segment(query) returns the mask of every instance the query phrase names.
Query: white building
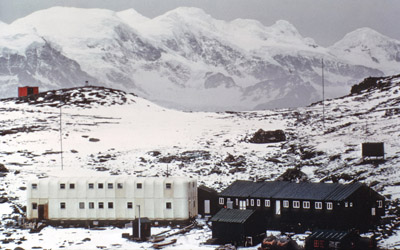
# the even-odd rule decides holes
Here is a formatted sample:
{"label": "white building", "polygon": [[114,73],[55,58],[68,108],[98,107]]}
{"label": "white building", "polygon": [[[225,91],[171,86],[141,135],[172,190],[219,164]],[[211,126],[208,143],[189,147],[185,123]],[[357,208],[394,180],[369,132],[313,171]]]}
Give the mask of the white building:
{"label": "white building", "polygon": [[197,180],[188,178],[176,177],[163,178],[151,177],[113,176],[107,177],[69,177],[37,179],[29,182],[27,189],[27,216],[28,220],[41,219],[57,221],[129,221],[139,217],[139,208],[141,217],[147,217],[151,220],[158,221],[184,221],[197,216]]}

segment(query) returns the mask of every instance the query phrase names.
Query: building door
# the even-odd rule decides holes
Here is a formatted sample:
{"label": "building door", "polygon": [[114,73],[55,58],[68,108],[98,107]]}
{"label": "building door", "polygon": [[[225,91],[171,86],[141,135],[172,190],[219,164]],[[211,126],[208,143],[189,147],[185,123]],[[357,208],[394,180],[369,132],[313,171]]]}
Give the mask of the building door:
{"label": "building door", "polygon": [[210,200],[204,200],[204,213],[206,214],[210,214]]}
{"label": "building door", "polygon": [[277,215],[281,215],[281,205],[280,200],[276,200],[275,210],[275,214]]}
{"label": "building door", "polygon": [[246,210],[246,201],[245,200],[241,200],[240,202],[239,200],[239,209],[242,210]]}
{"label": "building door", "polygon": [[44,220],[45,208],[45,206],[43,205],[39,205],[38,208],[38,219],[40,220]]}

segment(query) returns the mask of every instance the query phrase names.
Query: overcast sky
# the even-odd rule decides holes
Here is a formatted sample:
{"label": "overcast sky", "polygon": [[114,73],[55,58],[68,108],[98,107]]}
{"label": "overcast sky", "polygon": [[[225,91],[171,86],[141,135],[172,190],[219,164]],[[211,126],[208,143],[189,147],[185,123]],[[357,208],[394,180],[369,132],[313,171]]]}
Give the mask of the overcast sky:
{"label": "overcast sky", "polygon": [[192,6],[201,8],[216,19],[231,20],[238,18],[256,19],[268,26],[281,19],[291,22],[303,36],[314,38],[317,43],[324,46],[330,45],[339,40],[347,33],[361,27],[370,27],[387,36],[400,40],[400,0],[0,0],[0,20],[7,23],[36,11],[54,6],[70,6],[86,8],[106,8],[118,11],[133,8],[143,15],[152,18],[180,6]]}

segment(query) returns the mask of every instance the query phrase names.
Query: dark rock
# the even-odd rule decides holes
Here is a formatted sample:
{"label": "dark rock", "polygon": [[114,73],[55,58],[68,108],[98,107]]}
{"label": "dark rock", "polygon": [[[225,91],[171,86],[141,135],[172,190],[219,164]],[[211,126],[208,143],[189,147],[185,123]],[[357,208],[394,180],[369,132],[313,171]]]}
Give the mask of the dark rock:
{"label": "dark rock", "polygon": [[161,153],[158,151],[151,151],[147,153],[150,154],[148,155],[155,157],[159,156]]}
{"label": "dark rock", "polygon": [[94,138],[90,138],[89,141],[92,142],[96,142],[100,141],[100,139]]}
{"label": "dark rock", "polygon": [[286,141],[286,136],[283,130],[267,131],[265,131],[261,129],[259,129],[253,136],[253,137],[249,139],[249,142],[254,143],[272,143]]}
{"label": "dark rock", "polygon": [[304,182],[302,181],[307,181],[307,175],[304,173],[298,168],[292,168],[288,169],[280,176],[275,180],[280,181],[287,181],[294,182],[299,181]]}
{"label": "dark rock", "polygon": [[1,164],[0,162],[0,172],[4,173],[8,173],[10,171],[3,165],[5,164]]}

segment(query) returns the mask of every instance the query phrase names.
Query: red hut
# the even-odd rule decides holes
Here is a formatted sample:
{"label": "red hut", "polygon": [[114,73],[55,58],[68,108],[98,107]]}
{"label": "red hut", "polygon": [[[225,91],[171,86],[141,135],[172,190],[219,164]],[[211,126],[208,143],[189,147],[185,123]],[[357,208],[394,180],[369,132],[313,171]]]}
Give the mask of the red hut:
{"label": "red hut", "polygon": [[39,87],[34,87],[27,86],[23,87],[19,87],[18,90],[18,97],[22,97],[30,95],[37,94],[39,93]]}

